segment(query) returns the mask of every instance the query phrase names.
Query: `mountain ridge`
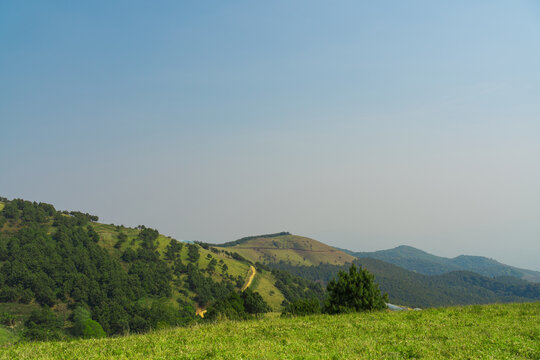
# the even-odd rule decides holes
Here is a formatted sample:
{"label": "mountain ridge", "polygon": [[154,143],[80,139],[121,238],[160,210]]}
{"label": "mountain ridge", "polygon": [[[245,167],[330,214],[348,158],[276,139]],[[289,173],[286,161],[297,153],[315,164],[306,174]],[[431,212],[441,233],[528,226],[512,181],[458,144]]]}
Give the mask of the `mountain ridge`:
{"label": "mountain ridge", "polygon": [[229,242],[222,244],[214,244],[213,246],[221,250],[225,250],[234,251],[252,262],[259,262],[265,264],[277,263],[282,262],[299,265],[318,265],[322,263],[341,265],[348,263],[352,263],[354,257],[342,251],[314,239],[292,234],[288,232],[280,232],[280,233],[252,236]]}
{"label": "mountain ridge", "polygon": [[528,269],[511,266],[483,256],[461,255],[451,258],[434,255],[420,249],[407,245],[401,245],[394,248],[370,252],[357,252],[346,249],[336,248],[358,258],[372,258],[388,262],[406,269],[427,275],[438,275],[448,273],[454,271],[471,271],[482,275],[491,277],[510,276],[536,283],[540,283],[540,272]]}

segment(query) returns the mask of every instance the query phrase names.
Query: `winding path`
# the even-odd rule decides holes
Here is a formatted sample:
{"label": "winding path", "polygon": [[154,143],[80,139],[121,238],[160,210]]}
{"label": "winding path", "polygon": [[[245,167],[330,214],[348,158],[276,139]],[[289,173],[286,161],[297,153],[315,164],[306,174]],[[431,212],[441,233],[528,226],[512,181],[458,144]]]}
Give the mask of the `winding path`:
{"label": "winding path", "polygon": [[[244,291],[251,285],[254,278],[256,274],[256,270],[254,266],[250,265],[250,268],[248,272],[248,276],[244,284],[241,289],[242,293]],[[207,311],[206,309],[202,308],[197,305],[196,310],[196,315],[201,316],[199,317],[204,318],[204,316]]]}
{"label": "winding path", "polygon": [[248,277],[241,289],[242,292],[246,290],[251,284],[256,274],[256,270],[254,266],[250,265],[250,269],[248,273]]}

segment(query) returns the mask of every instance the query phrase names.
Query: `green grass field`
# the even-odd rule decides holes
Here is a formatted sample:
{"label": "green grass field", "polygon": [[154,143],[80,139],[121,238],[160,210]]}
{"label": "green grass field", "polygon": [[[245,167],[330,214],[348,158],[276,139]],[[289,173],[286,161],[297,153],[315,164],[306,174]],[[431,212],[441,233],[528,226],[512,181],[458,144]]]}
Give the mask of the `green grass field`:
{"label": "green grass field", "polygon": [[213,358],[224,359],[419,359],[540,359],[540,303],[457,307],[405,312],[383,312],[352,314],[332,316],[326,315],[292,318],[269,317],[259,321],[233,322],[226,321],[214,324],[197,325],[192,327],[162,330],[147,334],[96,340],[79,340],[68,342],[22,343],[0,349],[0,359],[205,359]]}

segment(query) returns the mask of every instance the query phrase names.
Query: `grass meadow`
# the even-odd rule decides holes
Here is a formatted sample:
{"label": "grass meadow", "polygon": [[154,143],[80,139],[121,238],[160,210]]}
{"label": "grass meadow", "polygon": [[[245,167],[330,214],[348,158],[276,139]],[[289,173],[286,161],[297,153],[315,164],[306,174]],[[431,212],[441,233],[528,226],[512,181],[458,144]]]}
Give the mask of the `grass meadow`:
{"label": "grass meadow", "polygon": [[61,342],[25,343],[4,346],[0,350],[0,359],[222,359],[453,359],[540,359],[540,303],[529,303],[441,308],[419,311],[362,313],[339,315],[319,315],[291,318],[272,316],[259,320],[241,322],[225,321],[212,324],[200,324],[185,328],[176,328],[161,330],[142,335],[132,335],[115,338]]}

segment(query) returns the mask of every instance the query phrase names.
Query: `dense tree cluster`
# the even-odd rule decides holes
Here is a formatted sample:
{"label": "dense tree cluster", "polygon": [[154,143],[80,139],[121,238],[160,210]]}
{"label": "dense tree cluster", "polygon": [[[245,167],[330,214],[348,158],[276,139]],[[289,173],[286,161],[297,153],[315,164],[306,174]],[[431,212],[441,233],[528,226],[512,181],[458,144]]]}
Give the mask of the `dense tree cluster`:
{"label": "dense tree cluster", "polygon": [[190,262],[194,263],[198,262],[198,261],[200,257],[199,249],[198,245],[189,243],[187,244],[188,252],[188,258]]}
{"label": "dense tree cluster", "polygon": [[298,300],[315,298],[321,301],[325,298],[325,291],[322,286],[318,283],[306,280],[282,270],[273,269],[271,272],[276,279],[275,287],[280,290],[285,298],[283,305],[287,307],[287,304]]}
{"label": "dense tree cluster", "polygon": [[[388,293],[390,302],[415,307],[426,307],[504,302],[532,301],[540,300],[540,284],[532,283],[511,276],[491,278],[470,272],[456,271],[440,275],[426,275],[413,272],[383,261],[369,258],[355,259],[355,265],[365,267],[373,274],[382,291]],[[273,268],[280,269],[312,281],[320,281],[325,284],[338,275],[339,271],[348,271],[349,265],[339,265],[321,264],[317,266],[295,266],[283,262],[269,265]]]}
{"label": "dense tree cluster", "polygon": [[321,313],[321,304],[319,300],[320,299],[312,298],[310,299],[299,299],[287,304],[284,309],[282,313],[283,315],[287,315],[302,316],[316,314]]}
{"label": "dense tree cluster", "polygon": [[65,334],[63,331],[63,322],[48,307],[44,307],[32,312],[29,317],[25,322],[24,336],[28,339],[45,341],[46,340],[59,340],[65,338]]}
{"label": "dense tree cluster", "polygon": [[[156,240],[159,234],[155,229],[142,228],[137,239],[141,245],[135,250],[128,248],[121,257],[128,263],[127,269],[98,244],[99,236],[90,223],[97,220],[97,216],[76,212],[56,212],[51,205],[20,200],[6,202],[0,218],[9,223],[13,231],[0,233],[0,302],[10,302],[29,303],[34,301],[42,305],[43,309],[31,316],[26,323],[25,336],[33,339],[58,338],[57,325],[53,318],[54,314],[46,309],[58,303],[66,303],[73,309],[82,308],[88,311],[75,334],[82,336],[99,336],[101,327],[107,334],[144,331],[157,327],[159,322],[174,325],[189,321],[191,317],[157,299],[170,297],[172,292],[171,286],[172,272],[156,251]],[[141,304],[138,300],[143,298],[154,299],[150,306]]]}
{"label": "dense tree cluster", "polygon": [[166,249],[165,254],[165,258],[168,260],[173,261],[178,259],[181,251],[183,247],[182,243],[174,239],[171,239],[169,244]]}
{"label": "dense tree cluster", "polygon": [[219,318],[225,318],[233,320],[245,320],[270,311],[271,309],[259,293],[253,291],[248,288],[243,292],[238,293],[234,291],[232,291],[224,298],[216,302],[208,311],[205,318],[211,320],[215,320]]}
{"label": "dense tree cluster", "polygon": [[188,288],[196,294],[195,299],[200,305],[203,305],[212,302],[218,301],[226,297],[230,292],[234,291],[234,284],[230,281],[225,280],[221,282],[216,282],[210,277],[205,275],[195,266],[191,262],[187,266],[187,282]]}

